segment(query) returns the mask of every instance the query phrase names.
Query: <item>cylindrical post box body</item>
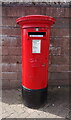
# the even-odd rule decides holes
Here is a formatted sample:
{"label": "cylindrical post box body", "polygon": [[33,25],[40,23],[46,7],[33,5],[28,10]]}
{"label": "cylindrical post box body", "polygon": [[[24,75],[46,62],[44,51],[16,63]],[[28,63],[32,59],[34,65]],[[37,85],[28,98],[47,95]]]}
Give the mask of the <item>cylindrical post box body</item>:
{"label": "cylindrical post box body", "polygon": [[55,19],[51,17],[40,15],[30,15],[32,16],[28,16],[22,17],[17,19],[16,22],[21,25],[22,33],[22,94],[24,101],[25,105],[27,105],[29,107],[38,107],[44,104],[47,99],[47,95],[48,81],[48,59],[49,51],[50,33],[50,29],[51,25],[55,22]]}

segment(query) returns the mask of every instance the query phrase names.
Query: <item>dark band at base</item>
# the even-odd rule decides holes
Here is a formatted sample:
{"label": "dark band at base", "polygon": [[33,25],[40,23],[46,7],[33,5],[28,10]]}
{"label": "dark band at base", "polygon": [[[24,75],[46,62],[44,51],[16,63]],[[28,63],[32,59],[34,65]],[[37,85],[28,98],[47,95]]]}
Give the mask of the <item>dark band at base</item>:
{"label": "dark band at base", "polygon": [[38,108],[43,106],[43,104],[44,106],[47,101],[47,87],[43,89],[39,89],[35,90],[27,89],[23,86],[22,87],[22,94],[23,100],[25,105],[31,108]]}

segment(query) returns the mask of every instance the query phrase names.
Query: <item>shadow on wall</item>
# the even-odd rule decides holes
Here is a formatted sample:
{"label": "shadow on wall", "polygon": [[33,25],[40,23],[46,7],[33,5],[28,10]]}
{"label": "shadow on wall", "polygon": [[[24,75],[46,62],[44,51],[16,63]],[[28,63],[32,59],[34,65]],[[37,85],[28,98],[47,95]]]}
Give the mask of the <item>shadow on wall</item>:
{"label": "shadow on wall", "polygon": [[[51,114],[56,115],[57,116],[66,118],[68,116],[69,108],[69,89],[64,87],[60,88],[61,89],[57,88],[50,87],[48,90],[48,97],[46,105],[36,110],[41,111],[42,111],[46,113],[47,115],[48,113]],[[19,89],[17,90],[7,90],[3,91],[3,93],[2,102],[7,104],[10,105],[17,105],[17,108],[21,103],[21,110],[22,108],[22,107],[27,110],[28,108],[24,106],[22,97],[21,92],[21,90]],[[34,108],[33,111],[34,113]]]}

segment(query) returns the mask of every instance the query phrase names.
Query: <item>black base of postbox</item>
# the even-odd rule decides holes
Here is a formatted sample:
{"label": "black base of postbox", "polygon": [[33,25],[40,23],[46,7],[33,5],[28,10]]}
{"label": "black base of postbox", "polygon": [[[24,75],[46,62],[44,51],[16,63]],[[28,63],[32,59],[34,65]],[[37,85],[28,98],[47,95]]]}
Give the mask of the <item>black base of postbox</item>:
{"label": "black base of postbox", "polygon": [[22,87],[22,95],[24,103],[27,107],[33,108],[37,108],[41,107],[46,104],[47,100],[47,87],[43,89],[34,90],[28,89],[23,86]]}

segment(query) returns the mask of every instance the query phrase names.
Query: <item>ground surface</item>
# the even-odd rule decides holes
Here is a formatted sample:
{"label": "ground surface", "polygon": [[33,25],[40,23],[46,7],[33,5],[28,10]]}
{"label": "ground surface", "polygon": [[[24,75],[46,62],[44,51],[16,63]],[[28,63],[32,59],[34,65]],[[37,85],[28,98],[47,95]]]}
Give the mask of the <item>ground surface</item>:
{"label": "ground surface", "polygon": [[68,88],[62,87],[63,88],[58,87],[54,88],[49,88],[48,91],[49,95],[48,93],[48,99],[47,103],[44,107],[37,109],[31,109],[25,106],[24,106],[22,98],[21,91],[20,89],[14,90],[3,90],[2,95],[2,118],[64,118],[68,119],[69,117],[69,93]]}

